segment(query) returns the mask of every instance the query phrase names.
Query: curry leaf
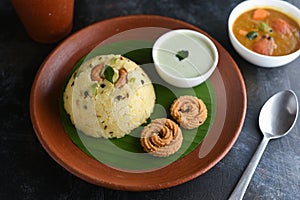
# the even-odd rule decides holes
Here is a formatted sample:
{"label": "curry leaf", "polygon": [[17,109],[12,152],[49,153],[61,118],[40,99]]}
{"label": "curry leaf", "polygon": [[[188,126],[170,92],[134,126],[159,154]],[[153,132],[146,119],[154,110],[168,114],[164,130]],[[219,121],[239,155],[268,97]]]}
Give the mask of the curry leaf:
{"label": "curry leaf", "polygon": [[109,81],[109,82],[113,83],[113,81],[114,71],[112,67],[108,65],[105,65],[103,75],[102,73],[102,77]]}
{"label": "curry leaf", "polygon": [[258,35],[259,34],[255,31],[252,31],[250,32],[246,35],[248,39],[252,40],[256,38]]}
{"label": "curry leaf", "polygon": [[182,50],[178,52],[177,52],[176,56],[179,60],[180,61],[188,57],[189,53],[187,50]]}

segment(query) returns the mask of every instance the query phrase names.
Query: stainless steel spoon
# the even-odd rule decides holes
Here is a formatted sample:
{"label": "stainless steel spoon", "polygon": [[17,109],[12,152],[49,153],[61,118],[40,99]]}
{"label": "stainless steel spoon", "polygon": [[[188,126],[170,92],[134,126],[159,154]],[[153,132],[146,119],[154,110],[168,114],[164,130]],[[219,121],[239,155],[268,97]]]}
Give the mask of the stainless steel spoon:
{"label": "stainless steel spoon", "polygon": [[274,139],[282,137],[286,135],[292,129],[296,122],[298,115],[298,102],[297,97],[293,91],[289,90],[284,90],[286,91],[281,91],[272,96],[263,106],[260,112],[259,119],[259,125],[260,129],[264,136],[258,148],[239,181],[236,187],[230,196],[229,200],[241,200],[243,197],[256,168],[265,149],[270,139]]}

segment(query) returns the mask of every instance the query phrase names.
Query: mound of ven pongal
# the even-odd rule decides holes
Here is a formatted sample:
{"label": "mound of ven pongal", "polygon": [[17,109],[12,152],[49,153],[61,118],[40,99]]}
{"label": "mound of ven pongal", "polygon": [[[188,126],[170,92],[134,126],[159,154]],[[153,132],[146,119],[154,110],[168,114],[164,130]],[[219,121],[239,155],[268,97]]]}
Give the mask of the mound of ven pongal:
{"label": "mound of ven pongal", "polygon": [[72,122],[78,130],[89,136],[95,137],[114,138],[120,138],[131,132],[135,128],[146,122],[153,110],[155,102],[155,93],[151,81],[142,68],[132,61],[120,55],[104,55],[102,56],[97,56],[86,61],[74,72],[67,85],[64,94],[64,105],[65,109],[70,116]]}

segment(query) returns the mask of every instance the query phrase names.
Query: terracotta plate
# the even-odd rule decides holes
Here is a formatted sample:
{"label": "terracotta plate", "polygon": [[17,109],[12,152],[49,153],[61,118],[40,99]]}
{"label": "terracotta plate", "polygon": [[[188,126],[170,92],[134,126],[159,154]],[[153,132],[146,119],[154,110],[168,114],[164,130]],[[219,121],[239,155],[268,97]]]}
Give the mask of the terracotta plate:
{"label": "terracotta plate", "polygon": [[[98,185],[115,189],[138,191],[162,189],[184,183],[204,173],[211,168],[224,157],[233,145],[237,138],[240,132],[244,121],[246,110],[246,93],[243,79],[239,70],[235,62],[222,46],[205,32],[194,26],[178,20],[165,17],[149,15],[134,15],[105,20],[89,26],[79,31],[68,38],[57,47],[45,60],[37,74],[32,87],[30,103],[30,108],[32,123],[38,138],[43,146],[53,159],[73,174],[91,183]],[[162,168],[150,171],[138,172],[125,171],[110,167],[90,157],[79,149],[71,140],[64,130],[60,117],[58,105],[61,91],[68,75],[78,60],[87,54],[103,41],[105,41],[112,36],[125,31],[146,27],[169,29],[176,29],[183,28],[196,30],[210,37],[216,45],[219,53],[219,63],[216,70],[210,79],[215,91],[216,99],[216,115],[212,126],[208,134],[202,143],[196,149],[186,156]],[[134,38],[144,37],[153,41],[163,33],[158,32],[154,33],[150,31],[148,34],[137,34]]]}

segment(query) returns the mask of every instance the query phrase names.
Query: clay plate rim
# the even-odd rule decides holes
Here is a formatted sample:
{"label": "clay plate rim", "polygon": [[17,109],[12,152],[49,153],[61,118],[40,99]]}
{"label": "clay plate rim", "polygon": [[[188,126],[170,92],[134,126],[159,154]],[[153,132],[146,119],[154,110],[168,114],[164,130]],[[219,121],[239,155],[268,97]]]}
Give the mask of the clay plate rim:
{"label": "clay plate rim", "polygon": [[[153,15],[131,15],[104,20],[88,26],[70,36],[51,52],[42,64],[34,80],[30,97],[30,113],[33,127],[40,142],[44,148],[53,159],[70,172],[75,175],[88,182],[101,186],[120,190],[141,191],[163,189],[184,183],[195,178],[209,170],[225,156],[234,144],[242,128],[244,122],[246,111],[246,91],[243,78],[235,62],[225,49],[215,40],[202,30],[190,24],[176,19]],[[183,158],[161,169],[151,172],[137,173],[120,171],[116,169],[109,167],[91,158],[84,153],[75,145],[64,131],[59,114],[58,103],[61,90],[68,74],[77,61],[95,47],[98,43],[115,34],[130,29],[142,27],[162,27],[172,29],[186,28],[198,31],[208,36],[216,45],[220,55],[218,69],[224,81],[227,100],[227,109],[231,111],[226,113],[225,123],[219,139],[210,152],[203,158],[198,158],[199,147]]]}

